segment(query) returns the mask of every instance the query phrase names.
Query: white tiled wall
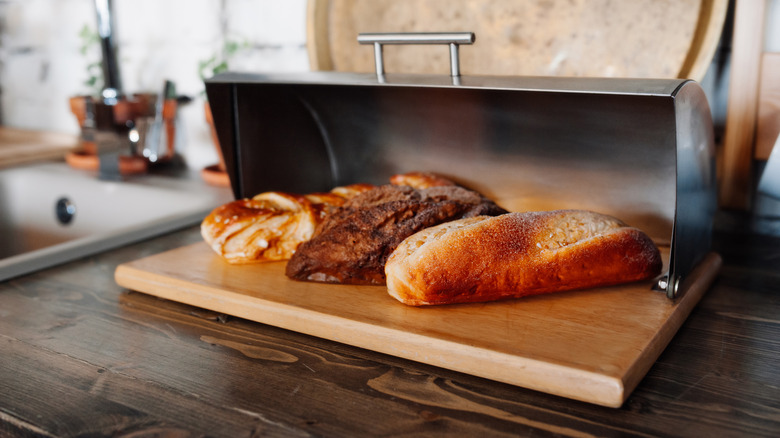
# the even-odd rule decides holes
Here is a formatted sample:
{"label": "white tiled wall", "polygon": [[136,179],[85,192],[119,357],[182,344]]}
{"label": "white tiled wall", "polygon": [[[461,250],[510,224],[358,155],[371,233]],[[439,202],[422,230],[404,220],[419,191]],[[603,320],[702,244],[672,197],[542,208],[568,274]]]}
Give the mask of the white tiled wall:
{"label": "white tiled wall", "polygon": [[[182,152],[190,164],[197,167],[214,163],[215,157],[203,117],[203,84],[198,71],[198,63],[220,52],[226,39],[241,41],[245,46],[230,64],[232,70],[263,71],[305,71],[309,68],[305,45],[305,18],[306,0],[114,0],[117,42],[123,86],[126,92],[159,92],[165,79],[175,81],[179,93],[196,98],[191,104],[181,108],[180,115],[184,131]],[[2,124],[16,127],[76,133],[79,129],[68,107],[68,97],[91,92],[84,84],[88,76],[87,65],[100,60],[99,48],[94,44],[85,56],[80,53],[80,32],[85,25],[95,31],[97,21],[93,0],[0,0],[0,81]]]}

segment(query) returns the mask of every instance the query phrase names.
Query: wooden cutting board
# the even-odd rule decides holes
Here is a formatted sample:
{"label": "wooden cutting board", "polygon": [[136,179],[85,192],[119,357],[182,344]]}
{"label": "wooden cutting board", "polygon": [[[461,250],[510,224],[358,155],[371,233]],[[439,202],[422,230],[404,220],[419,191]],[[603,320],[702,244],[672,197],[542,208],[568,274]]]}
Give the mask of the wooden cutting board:
{"label": "wooden cutting board", "polygon": [[116,282],[124,287],[164,298],[271,325],[441,367],[570,398],[618,408],[644,376],[712,282],[720,266],[720,258],[712,253],[691,276],[687,292],[675,301],[668,300],[664,294],[652,291],[650,282],[533,297],[503,302],[416,308],[403,305],[387,294],[385,287],[324,284],[292,281],[284,275],[285,262],[248,265],[228,265],[204,243],[198,243],[119,265],[115,273]]}
{"label": "wooden cutting board", "polygon": [[[710,64],[720,38],[728,7],[728,0],[682,0],[661,2],[654,0],[613,1],[606,0],[308,0],[307,41],[311,69],[316,70],[374,72],[373,47],[357,45],[357,34],[363,32],[418,32],[471,31],[476,34],[476,43],[460,50],[461,69],[464,75],[498,75],[690,78],[701,81]],[[385,65],[389,73],[412,73],[445,74],[450,70],[447,48],[426,46],[389,46],[384,49]]]}

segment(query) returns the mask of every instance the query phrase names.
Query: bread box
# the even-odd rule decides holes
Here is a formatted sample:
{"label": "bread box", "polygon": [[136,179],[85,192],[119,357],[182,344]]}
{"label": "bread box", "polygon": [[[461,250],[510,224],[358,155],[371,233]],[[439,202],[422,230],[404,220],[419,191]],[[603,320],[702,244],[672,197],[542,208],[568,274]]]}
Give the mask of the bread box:
{"label": "bread box", "polygon": [[668,271],[655,284],[672,298],[684,292],[686,277],[708,252],[716,202],[715,161],[712,122],[708,103],[700,85],[690,80],[538,77],[456,77],[444,75],[374,74],[314,72],[301,74],[250,74],[224,73],[208,81],[206,88],[233,191],[237,199],[272,190],[306,193],[358,182],[385,184],[391,174],[410,171],[434,171],[489,196],[510,211],[524,211],[581,208],[613,215],[643,230],[669,250]]}
{"label": "bread box", "polygon": [[[353,183],[385,184],[393,174],[415,171],[434,172],[482,193],[509,211],[583,209],[610,214],[646,232],[660,249],[664,268],[659,278],[613,286],[485,303],[417,307],[407,306],[390,297],[385,286],[327,284],[286,278],[285,261],[239,265],[225,263],[204,241],[120,265],[114,276],[120,285],[157,296],[326,339],[543,392],[612,407],[621,406],[669,342],[716,276],[721,259],[709,249],[716,201],[713,131],[709,107],[700,85],[688,80],[460,76],[457,45],[473,42],[473,34],[362,34],[358,41],[374,45],[376,74],[321,72],[282,75],[223,73],[205,83],[214,122],[235,198],[251,197],[265,191],[311,193]],[[408,43],[442,43],[450,45],[450,75],[387,74],[382,63],[382,44]]]}
{"label": "bread box", "polygon": [[715,173],[712,126],[707,101],[698,83],[684,80],[609,79],[383,74],[374,75],[324,72],[290,75],[222,74],[207,82],[207,92],[234,195],[242,199],[268,190],[307,193],[358,182],[384,184],[392,174],[410,171],[433,171],[486,195],[511,212],[577,208],[610,214],[648,233],[660,249],[665,273],[649,281],[486,303],[415,307],[404,305],[390,296],[385,286],[325,284],[286,278],[284,261],[232,266],[220,258],[204,241],[119,265],[115,277],[119,285],[157,296],[310,335],[525,388],[612,407],[620,407],[653,364],[715,278],[721,259],[709,251],[715,200]]}

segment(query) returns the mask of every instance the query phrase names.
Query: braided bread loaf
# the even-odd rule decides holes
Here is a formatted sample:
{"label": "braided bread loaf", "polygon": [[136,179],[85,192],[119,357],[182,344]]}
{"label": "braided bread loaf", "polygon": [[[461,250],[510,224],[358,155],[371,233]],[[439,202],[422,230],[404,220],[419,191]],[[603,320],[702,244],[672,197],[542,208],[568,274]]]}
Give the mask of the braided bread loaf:
{"label": "braided bread loaf", "polygon": [[279,192],[267,192],[259,194],[250,199],[243,199],[230,202],[214,209],[201,223],[201,235],[215,252],[231,263],[238,264],[265,261],[287,260],[291,257],[300,243],[310,239],[316,228],[330,212],[340,206],[348,199],[375,186],[367,184],[357,184],[335,188],[331,192],[301,195]]}

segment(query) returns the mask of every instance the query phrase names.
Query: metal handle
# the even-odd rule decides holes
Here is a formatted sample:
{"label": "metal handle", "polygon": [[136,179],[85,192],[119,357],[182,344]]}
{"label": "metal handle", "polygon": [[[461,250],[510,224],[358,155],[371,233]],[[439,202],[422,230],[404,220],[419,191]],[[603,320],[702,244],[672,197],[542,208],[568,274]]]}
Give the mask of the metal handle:
{"label": "metal handle", "polygon": [[382,51],[383,44],[445,44],[449,45],[450,51],[450,68],[452,77],[460,77],[459,58],[459,44],[474,44],[476,35],[472,32],[436,32],[434,33],[362,33],[358,35],[358,42],[361,44],[373,44],[374,49],[376,72],[378,78],[381,82],[384,77],[384,67]]}

